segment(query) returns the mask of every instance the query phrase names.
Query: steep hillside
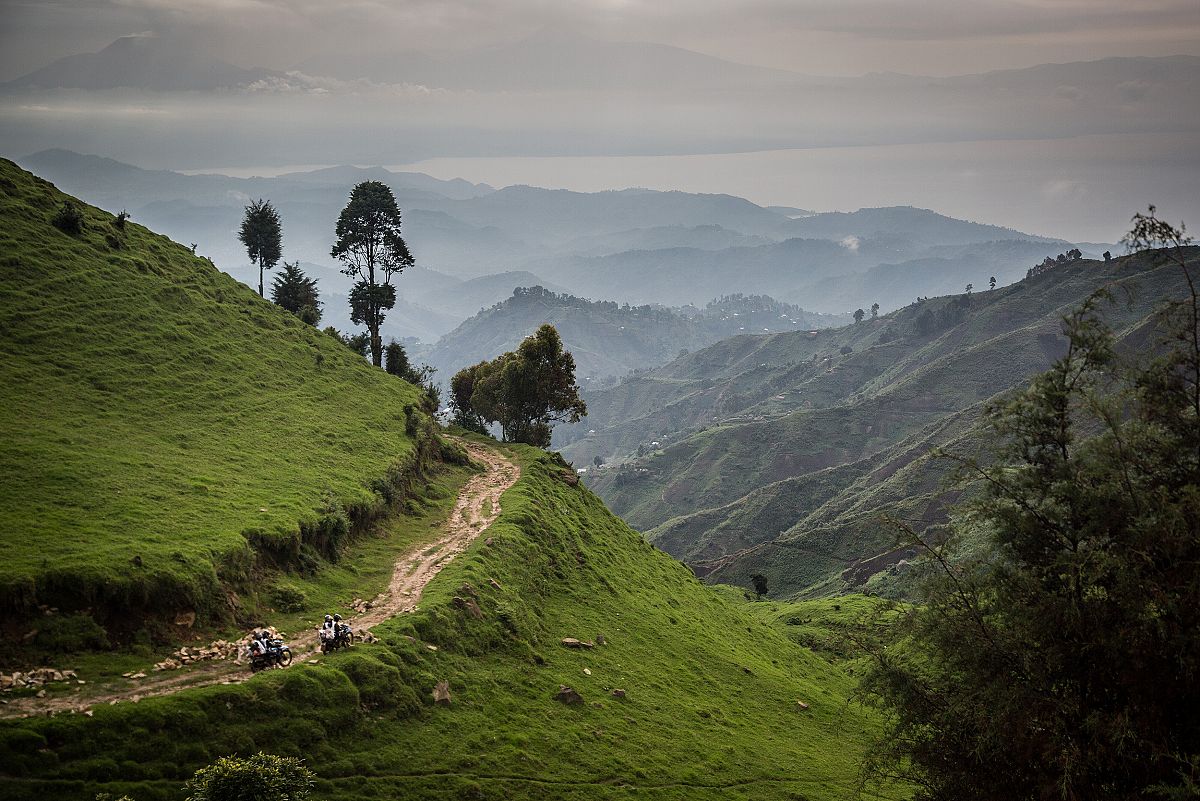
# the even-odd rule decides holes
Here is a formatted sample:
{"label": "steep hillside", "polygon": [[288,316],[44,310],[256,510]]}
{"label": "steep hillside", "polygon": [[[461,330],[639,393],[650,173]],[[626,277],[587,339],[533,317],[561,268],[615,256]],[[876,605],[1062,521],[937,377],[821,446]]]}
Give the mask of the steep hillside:
{"label": "steep hillside", "polygon": [[959,452],[978,453],[986,441],[977,424],[985,401],[1024,382],[1062,353],[1061,317],[1099,287],[1111,284],[1119,300],[1104,312],[1121,336],[1140,336],[1156,305],[1183,292],[1182,276],[1150,254],[1104,262],[1078,261],[996,291],[932,299],[875,320],[814,334],[796,332],[728,340],[588,397],[590,418],[562,436],[567,457],[586,464],[596,455],[622,466],[593,474],[592,483],[613,508],[674,554],[721,580],[743,580],[752,572],[766,572],[779,593],[828,591],[861,584],[903,557],[901,552],[859,568],[854,565],[890,550],[891,535],[879,519],[886,512],[930,526],[944,521],[949,499],[937,485],[946,467],[914,463],[935,445],[951,445]]}
{"label": "steep hillside", "polygon": [[165,618],[195,610],[202,620],[228,619],[238,603],[234,590],[254,589],[248,578],[258,567],[314,566],[370,522],[440,450],[418,408],[418,390],[371,367],[334,339],[300,322],[184,248],[131,222],[120,228],[106,212],[83,205],[84,230],[76,236],[50,224],[68,197],[4,160],[0,164],[0,351],[0,443],[0,530],[11,547],[0,568],[0,617],[6,622],[40,605],[88,611],[104,623],[127,626],[145,613]]}
{"label": "steep hillside", "polygon": [[[847,702],[854,680],[846,655],[811,649],[825,632],[864,607],[865,598],[840,612],[744,602],[739,594],[703,587],[684,567],[647,544],[574,479],[574,473],[551,454],[522,448],[507,451],[522,463],[522,479],[501,498],[501,518],[428,586],[418,611],[375,626],[378,642],[229,685],[92,709],[92,714],[0,722],[0,793],[12,800],[128,793],[138,801],[184,798],[181,785],[193,770],[223,754],[265,751],[303,757],[320,778],[316,793],[324,799],[395,798],[614,799],[632,796],[665,799],[845,798],[852,793],[862,751],[879,724],[859,706]],[[433,704],[432,689],[444,680],[451,694],[446,705]],[[584,648],[563,647],[564,637],[585,641]]]}
{"label": "steep hillside", "polygon": [[658,306],[623,306],[611,301],[592,301],[534,286],[516,289],[508,299],[477,314],[443,337],[422,359],[438,369],[439,380],[447,381],[458,370],[514,349],[541,324],[548,322],[556,326],[568,350],[574,355],[579,375],[586,380],[604,383],[633,371],[665,363],[683,352],[699,348],[743,330],[772,330],[825,327],[844,321],[846,316],[818,315],[764,296],[728,296],[709,303],[702,311],[694,308],[676,310]]}

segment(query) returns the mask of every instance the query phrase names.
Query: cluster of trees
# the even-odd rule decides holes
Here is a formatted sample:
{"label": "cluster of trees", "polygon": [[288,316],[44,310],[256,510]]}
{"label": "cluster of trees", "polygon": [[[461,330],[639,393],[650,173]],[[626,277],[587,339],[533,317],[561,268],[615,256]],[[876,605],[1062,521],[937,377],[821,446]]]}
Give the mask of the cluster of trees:
{"label": "cluster of trees", "polygon": [[[900,641],[870,643],[874,664],[862,687],[866,698],[888,712],[886,732],[869,761],[869,777],[884,783],[898,778],[914,789],[918,800],[1001,799],[1196,798],[1200,788],[1200,591],[1200,302],[1183,232],[1156,218],[1152,206],[1149,215],[1137,215],[1126,243],[1133,249],[1156,248],[1156,258],[1173,260],[1186,279],[1191,295],[1161,310],[1158,340],[1141,353],[1122,353],[1100,312],[1113,299],[1102,290],[1064,321],[1069,344],[1067,354],[1022,392],[992,406],[989,417],[1000,451],[991,465],[953,456],[965,478],[983,490],[940,545],[906,533],[928,555],[923,603],[900,611]],[[967,530],[975,532],[975,545],[963,547]]]}
{"label": "cluster of trees", "polygon": [[956,296],[944,303],[936,313],[926,306],[914,319],[913,328],[916,335],[920,337],[930,336],[934,334],[948,329],[964,320],[971,307],[970,292]]}
{"label": "cluster of trees", "polygon": [[491,423],[501,426],[504,441],[525,443],[542,447],[549,447],[553,423],[558,421],[577,422],[587,413],[586,405],[579,395],[573,355],[563,349],[561,338],[553,325],[543,324],[535,333],[524,340],[516,350],[459,371],[451,380],[450,388],[456,423],[468,429],[483,432]]}
{"label": "cluster of trees", "polygon": [[[415,262],[401,234],[401,214],[391,190],[382,182],[366,181],[355,186],[336,224],[336,240],[330,254],[343,264],[342,272],[356,280],[349,294],[351,318],[356,325],[365,325],[367,350],[375,367],[382,367],[384,348],[380,332],[387,311],[394,308],[397,299],[393,278]],[[282,226],[280,216],[270,201],[259,199],[246,206],[239,236],[251,261],[260,270],[259,293],[264,296],[264,273],[275,268],[282,257]],[[321,311],[317,282],[304,274],[298,264],[284,263],[284,272],[274,280],[272,300],[314,326],[320,323]],[[361,351],[357,337],[341,337],[352,348]]]}
{"label": "cluster of trees", "polygon": [[1083,253],[1077,248],[1073,248],[1064,253],[1060,253],[1056,258],[1046,257],[1043,262],[1027,270],[1026,278],[1030,278],[1040,275],[1057,266],[1083,259]]}

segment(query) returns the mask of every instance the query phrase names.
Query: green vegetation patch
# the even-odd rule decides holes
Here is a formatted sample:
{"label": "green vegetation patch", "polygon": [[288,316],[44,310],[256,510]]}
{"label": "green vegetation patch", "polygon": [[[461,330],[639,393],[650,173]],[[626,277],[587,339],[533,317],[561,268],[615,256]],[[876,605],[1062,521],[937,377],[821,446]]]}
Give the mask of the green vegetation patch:
{"label": "green vegetation patch", "polygon": [[68,197],[7,161],[0,161],[0,403],[0,531],[9,547],[0,568],[0,613],[7,616],[40,603],[70,609],[197,610],[204,619],[229,613],[222,585],[244,577],[261,555],[296,566],[335,552],[343,536],[394,498],[423,455],[405,431],[405,407],[418,403],[418,390],[370,366],[334,339],[302,323],[175,242],[82,203],[82,231],[76,235],[51,224]]}
{"label": "green vegetation patch", "polygon": [[[183,798],[182,783],[196,769],[225,754],[271,753],[303,757],[320,778],[314,796],[326,799],[395,798],[565,798],[590,799],[845,798],[852,790],[864,744],[880,730],[873,715],[848,702],[855,680],[834,657],[798,645],[768,610],[776,606],[701,585],[687,569],[650,545],[602,505],[555,456],[521,447],[509,449],[522,463],[523,477],[501,500],[502,517],[428,585],[417,612],[374,627],[382,642],[254,678],[241,685],[206,689],[95,710],[94,717],[68,716],[0,724],[0,762],[6,766],[0,792],[12,799],[43,797],[50,789],[84,798],[95,792],[129,792],[137,801]],[[432,694],[439,681],[448,683],[449,705],[435,705]],[[565,685],[580,695],[576,703],[557,699]],[[565,637],[593,647],[566,648]]]}

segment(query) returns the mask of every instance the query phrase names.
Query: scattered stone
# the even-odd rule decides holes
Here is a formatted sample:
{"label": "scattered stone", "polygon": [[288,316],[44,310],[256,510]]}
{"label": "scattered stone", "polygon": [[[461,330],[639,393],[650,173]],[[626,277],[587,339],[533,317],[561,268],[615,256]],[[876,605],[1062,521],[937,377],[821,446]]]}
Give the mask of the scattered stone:
{"label": "scattered stone", "polygon": [[591,674],[591,670],[590,669],[585,667],[584,669],[583,667],[583,673],[588,676],[592,675]]}
{"label": "scattered stone", "polygon": [[142,679],[146,677],[146,674],[143,672],[138,672],[129,677],[132,679]]}
{"label": "scattered stone", "polygon": [[307,663],[315,665],[319,664],[319,659],[309,659]]}
{"label": "scattered stone", "polygon": [[77,684],[82,685],[86,684],[86,681],[84,680],[77,680]]}
{"label": "scattered stone", "polygon": [[753,675],[753,674],[752,670],[748,667],[744,666],[742,668],[743,672],[749,675]]}
{"label": "scattered stone", "polygon": [[502,586],[493,578],[489,578],[489,584],[493,589],[498,590],[502,590]]}
{"label": "scattered stone", "polygon": [[494,538],[492,537],[488,537],[485,541],[485,545],[491,547],[494,543]]}
{"label": "scattered stone", "polygon": [[802,711],[809,709],[809,704],[806,703],[798,699],[797,704],[798,709]]}
{"label": "scattered stone", "polygon": [[579,476],[573,471],[564,471],[559,474],[559,478],[569,486],[574,487],[579,484]]}
{"label": "scattered stone", "polygon": [[197,615],[194,609],[178,613],[174,619],[174,625],[190,628],[194,625]]}
{"label": "scattered stone", "polygon": [[131,670],[130,672],[123,673],[122,676],[125,678],[131,678],[133,674]]}
{"label": "scattered stone", "polygon": [[[456,596],[452,599],[452,603],[456,608],[464,610],[475,619],[483,619],[484,615],[477,603],[473,599]],[[468,587],[470,585],[463,585]]]}
{"label": "scattered stone", "polygon": [[444,680],[437,683],[433,691],[433,696],[435,704],[442,706],[449,706],[451,703],[451,698],[448,681]]}
{"label": "scattered stone", "polygon": [[570,648],[581,649],[579,648],[589,649],[594,647],[594,643],[568,637],[561,640],[561,644],[566,647]]}
{"label": "scattered stone", "polygon": [[267,507],[260,507],[258,512],[264,513],[268,512],[268,511]]}
{"label": "scattered stone", "polygon": [[621,688],[616,688],[612,690],[612,696],[618,698],[626,698],[626,690]]}
{"label": "scattered stone", "polygon": [[26,642],[30,641],[38,635],[40,629],[34,628],[22,636],[22,641]]}
{"label": "scattered stone", "polygon": [[553,698],[567,705],[574,705],[583,703],[583,699],[581,695],[572,688],[566,685],[560,685],[560,689]]}
{"label": "scattered stone", "polygon": [[458,594],[469,596],[473,598],[478,597],[475,588],[469,583],[464,583],[458,590]]}
{"label": "scattered stone", "polygon": [[607,641],[603,634],[597,634],[594,642],[598,645],[605,645]]}
{"label": "scattered stone", "polygon": [[426,644],[426,648],[430,651],[436,652],[438,649],[438,647],[434,645],[430,644]]}
{"label": "scattered stone", "polygon": [[94,716],[94,711],[90,709],[87,709],[83,711],[83,715],[90,717]]}
{"label": "scattered stone", "polygon": [[37,699],[38,698],[42,698],[46,697],[47,693],[48,692],[44,689],[40,689],[36,694]]}

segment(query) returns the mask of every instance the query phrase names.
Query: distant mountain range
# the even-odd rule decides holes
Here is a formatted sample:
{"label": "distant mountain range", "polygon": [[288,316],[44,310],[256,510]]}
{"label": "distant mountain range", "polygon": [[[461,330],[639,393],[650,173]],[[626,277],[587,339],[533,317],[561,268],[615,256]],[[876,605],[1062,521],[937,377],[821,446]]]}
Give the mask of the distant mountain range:
{"label": "distant mountain range", "polygon": [[213,58],[187,40],[165,39],[154,36],[128,36],[117,39],[99,52],[67,56],[0,86],[6,90],[64,89],[102,90],[120,88],[136,88],[157,91],[210,91],[225,88],[248,86],[260,81],[286,79],[284,73],[259,68],[245,69]]}
{"label": "distant mountain range", "polygon": [[628,373],[663,364],[683,353],[747,331],[772,331],[823,328],[848,322],[848,315],[820,315],[762,296],[733,295],[715,299],[703,308],[672,309],[659,305],[628,306],[609,301],[590,301],[537,286],[518,288],[510,298],[478,313],[441,338],[433,348],[422,354],[422,360],[438,369],[438,380],[447,381],[457,370],[514,349],[542,323],[553,323],[576,360],[577,374],[588,386],[596,387]]}
{"label": "distant mountain range", "polygon": [[883,516],[905,520],[919,529],[944,523],[955,496],[942,485],[950,463],[922,461],[934,445],[968,456],[986,455],[990,437],[981,413],[988,400],[1023,383],[1065,352],[1060,319],[1101,286],[1109,286],[1123,299],[1103,309],[1121,343],[1143,339],[1157,305],[1186,291],[1181,272],[1146,253],[1111,261],[1072,261],[998,290],[933,298],[862,323],[813,333],[801,331],[727,339],[605,389],[586,393],[590,416],[582,423],[555,432],[564,455],[583,466],[598,456],[617,467],[589,472],[589,481],[613,510],[647,533],[651,540],[713,580],[744,585],[759,571],[781,595],[887,588],[897,582],[908,552],[893,549],[894,535]]}
{"label": "distant mountain range", "polygon": [[1001,285],[1017,279],[1034,263],[1070,248],[1070,243],[905,207],[866,209],[851,213],[813,213],[791,208],[765,208],[738,197],[636,189],[591,193],[518,186],[501,188],[379,168],[335,167],[261,179],[143,169],[109,159],[49,149],[20,160],[23,165],[73,193],[114,212],[127,209],[135,219],[196,247],[229,273],[251,284],[258,278],[236,236],[245,204],[256,198],[272,199],[283,217],[284,259],[302,261],[325,293],[327,320],[341,328],[350,326],[344,298],[350,283],[329,256],[334,224],[354,183],[378,179],[393,188],[404,217],[404,233],[419,265],[398,278],[399,306],[388,316],[383,335],[432,343],[478,312],[510,298],[517,287],[541,286],[558,293],[631,305],[698,306],[725,295],[765,295],[812,312],[844,314],[879,303],[885,313],[918,297],[960,291],[968,282],[982,288],[993,275]]}

